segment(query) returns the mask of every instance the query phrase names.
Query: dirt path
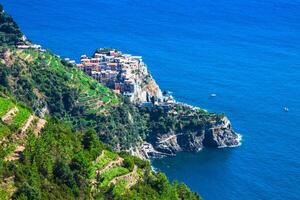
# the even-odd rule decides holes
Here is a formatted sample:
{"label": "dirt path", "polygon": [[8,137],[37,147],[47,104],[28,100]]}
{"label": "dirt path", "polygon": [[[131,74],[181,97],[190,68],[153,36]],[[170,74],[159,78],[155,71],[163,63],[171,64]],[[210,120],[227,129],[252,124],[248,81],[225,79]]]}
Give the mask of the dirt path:
{"label": "dirt path", "polygon": [[97,169],[96,174],[99,175],[111,169],[112,168],[117,167],[115,166],[120,166],[123,162],[123,158],[119,157],[117,159],[108,163],[105,167],[100,170],[98,170]]}
{"label": "dirt path", "polygon": [[27,120],[26,122],[21,129],[21,134],[24,134],[30,126],[32,123],[34,119],[34,117],[35,116],[31,115],[30,116]]}
{"label": "dirt path", "polygon": [[32,58],[30,54],[28,54],[24,59],[25,61],[30,62],[32,61]]}
{"label": "dirt path", "polygon": [[47,122],[46,120],[39,118],[33,132],[34,132],[34,133],[37,137],[45,126]]}
{"label": "dirt path", "polygon": [[12,119],[16,114],[18,112],[18,108],[16,107],[15,107],[11,109],[1,118],[4,123],[10,123]]}
{"label": "dirt path", "polygon": [[178,136],[183,135],[183,133],[179,133],[179,134],[172,135],[164,139],[159,141],[159,143],[164,143]]}
{"label": "dirt path", "polygon": [[[30,115],[30,116],[27,120],[24,126],[22,127],[21,132],[15,132],[11,137],[13,142],[19,143],[18,145],[12,153],[5,157],[4,161],[14,161],[19,159],[20,157],[20,155],[25,149],[26,138],[27,136],[26,132],[28,129],[32,124],[35,118],[34,115]],[[42,119],[39,119],[36,124],[34,130],[35,135],[38,136],[39,133],[46,123],[46,120]]]}
{"label": "dirt path", "polygon": [[24,145],[21,145],[17,146],[13,153],[8,156],[3,160],[8,161],[14,161],[19,159],[20,155],[20,153],[24,151],[25,150],[25,146]]}

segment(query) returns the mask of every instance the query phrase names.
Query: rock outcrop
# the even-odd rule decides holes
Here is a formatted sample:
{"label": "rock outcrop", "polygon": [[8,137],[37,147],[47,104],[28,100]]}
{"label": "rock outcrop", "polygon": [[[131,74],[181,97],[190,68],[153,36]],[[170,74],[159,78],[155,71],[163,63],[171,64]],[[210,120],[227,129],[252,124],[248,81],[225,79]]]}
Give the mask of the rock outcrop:
{"label": "rock outcrop", "polygon": [[157,99],[162,99],[162,92],[160,88],[149,72],[146,65],[142,62],[137,66],[136,72],[137,71],[134,78],[136,83],[135,85],[135,89],[133,94],[131,100],[134,103],[139,103],[143,102],[150,101],[151,97],[155,97]]}
{"label": "rock outcrop", "polygon": [[231,127],[231,124],[227,117],[224,117],[220,122],[216,122],[213,126],[206,131],[204,140],[203,141],[204,146],[209,147],[219,147],[217,148],[224,147],[229,147],[238,146],[240,143],[241,137],[239,134],[235,133]]}
{"label": "rock outcrop", "polygon": [[227,117],[223,117],[223,118],[216,122],[212,122],[210,127],[208,127],[202,130],[191,133],[178,133],[172,132],[168,134],[165,134],[160,137],[158,137],[156,141],[151,143],[147,142],[142,143],[141,145],[131,150],[132,154],[144,159],[164,157],[165,156],[175,156],[179,152],[183,151],[190,152],[197,152],[205,148],[211,148],[232,147],[240,145],[241,136],[232,130],[230,122]]}

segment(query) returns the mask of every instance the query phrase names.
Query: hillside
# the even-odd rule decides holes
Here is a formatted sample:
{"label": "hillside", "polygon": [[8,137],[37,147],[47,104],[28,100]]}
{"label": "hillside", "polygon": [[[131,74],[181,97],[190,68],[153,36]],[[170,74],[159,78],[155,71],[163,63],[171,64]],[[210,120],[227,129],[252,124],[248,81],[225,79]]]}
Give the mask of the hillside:
{"label": "hillside", "polygon": [[0,69],[2,80],[0,84],[18,99],[33,109],[36,114],[42,117],[46,114],[50,114],[70,123],[79,130],[89,128],[94,128],[97,132],[101,134],[103,141],[109,143],[114,146],[119,146],[123,148],[127,148],[143,138],[144,126],[137,110],[134,106],[124,101],[121,96],[118,96],[109,89],[98,83],[94,80],[75,67],[65,62],[55,55],[48,51],[44,52],[32,49],[22,50],[11,47],[2,50],[0,57]]}
{"label": "hillside", "polygon": [[0,42],[1,46],[12,45],[16,45],[17,43],[21,41],[22,34],[18,26],[14,21],[12,17],[6,14],[3,9],[2,5],[0,5]]}
{"label": "hillside", "polygon": [[31,113],[31,111],[23,105],[18,103],[14,103],[12,99],[0,96],[0,116],[1,120],[0,125],[0,142],[1,146],[0,155],[0,159],[6,161],[12,161],[18,159],[18,154],[24,150],[24,146],[26,142],[27,134],[29,132],[36,136],[38,136],[41,130],[45,124],[45,120],[38,117]]}
{"label": "hillside", "polygon": [[0,98],[0,140],[1,144],[0,163],[0,199],[112,199],[148,199],[152,198],[159,199],[200,199],[197,195],[190,192],[186,186],[178,183],[170,184],[162,173],[156,173],[152,171],[149,162],[138,159],[125,153],[114,153],[106,146],[99,141],[95,131],[91,130],[83,132],[74,132],[70,126],[55,119],[48,118],[47,121],[36,117],[29,109],[10,98],[2,94]]}

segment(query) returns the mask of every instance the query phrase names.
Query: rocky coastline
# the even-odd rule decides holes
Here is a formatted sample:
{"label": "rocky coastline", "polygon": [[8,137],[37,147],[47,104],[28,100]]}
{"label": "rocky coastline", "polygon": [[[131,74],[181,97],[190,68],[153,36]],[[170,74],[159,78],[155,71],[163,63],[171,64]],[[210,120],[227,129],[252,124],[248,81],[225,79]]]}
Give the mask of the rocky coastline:
{"label": "rocky coastline", "polygon": [[179,133],[171,132],[160,137],[159,137],[155,143],[152,143],[145,141],[136,147],[130,149],[131,154],[144,159],[149,159],[160,158],[168,156],[175,156],[179,152],[198,152],[205,148],[213,148],[236,147],[241,144],[241,136],[237,133],[231,128],[231,124],[227,117],[223,117],[219,122],[211,123],[211,127],[197,132],[187,134],[185,133]]}

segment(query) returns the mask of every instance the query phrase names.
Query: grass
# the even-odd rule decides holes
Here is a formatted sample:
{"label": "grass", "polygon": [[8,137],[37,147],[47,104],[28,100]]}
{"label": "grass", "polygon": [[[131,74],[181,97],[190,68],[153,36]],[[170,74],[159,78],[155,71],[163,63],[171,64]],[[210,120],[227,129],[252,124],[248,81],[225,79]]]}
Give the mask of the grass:
{"label": "grass", "polygon": [[0,117],[4,116],[13,106],[13,103],[8,99],[1,97],[0,98]]}
{"label": "grass", "polygon": [[5,125],[4,125],[0,123],[0,141],[4,138],[10,135],[11,133],[10,129]]}
{"label": "grass", "polygon": [[102,99],[103,102],[105,103],[109,102],[110,98],[107,96],[103,96]]}
{"label": "grass", "polygon": [[20,128],[26,121],[29,117],[31,113],[30,112],[28,109],[21,106],[18,106],[19,111],[17,113],[15,117],[13,118],[12,125],[18,128]]}
{"label": "grass", "polygon": [[0,188],[0,199],[5,200],[11,199],[9,197],[9,193],[4,190],[5,189]]}
{"label": "grass", "polygon": [[5,147],[1,147],[0,152],[0,159],[4,159],[7,155],[11,154],[15,149],[16,148],[16,144],[12,143],[10,143],[6,146]]}
{"label": "grass", "polygon": [[100,184],[100,187],[107,186],[110,181],[114,178],[118,176],[122,176],[121,175],[129,173],[129,170],[127,168],[121,167],[115,167],[110,170],[106,172],[105,172],[100,176],[102,180]]}
{"label": "grass", "polygon": [[114,152],[104,151],[104,156],[102,157],[101,158],[96,164],[97,168],[100,169],[104,167],[105,165],[114,160],[117,158],[117,154],[112,153]]}
{"label": "grass", "polygon": [[113,194],[117,196],[120,196],[124,194],[126,190],[127,182],[124,180],[122,180],[120,181],[114,185],[113,190]]}
{"label": "grass", "polygon": [[96,162],[95,162],[90,171],[90,177],[92,178],[96,176],[96,170],[104,168],[108,163],[114,160],[118,157],[117,154],[114,153],[109,151],[104,150],[103,153],[103,154],[100,159]]}

